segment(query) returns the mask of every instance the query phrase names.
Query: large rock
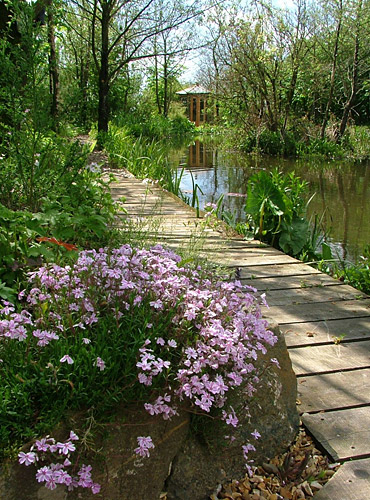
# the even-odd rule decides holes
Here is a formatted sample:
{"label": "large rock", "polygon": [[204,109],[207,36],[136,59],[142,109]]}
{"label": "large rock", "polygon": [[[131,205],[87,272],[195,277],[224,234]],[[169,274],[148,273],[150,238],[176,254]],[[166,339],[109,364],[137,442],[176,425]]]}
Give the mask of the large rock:
{"label": "large rock", "polygon": [[[170,421],[165,421],[160,417],[150,417],[141,406],[133,411],[123,408],[117,411],[116,418],[104,426],[102,435],[96,439],[95,447],[99,452],[91,462],[93,466],[93,479],[102,485],[101,493],[93,495],[90,491],[79,489],[69,494],[62,486],[51,492],[35,481],[35,468],[17,465],[3,466],[0,475],[0,500],[70,500],[75,499],[134,500],[159,500],[160,492],[166,489],[169,500],[206,500],[219,484],[226,480],[239,478],[245,475],[245,464],[240,446],[251,441],[251,434],[256,428],[262,436],[256,443],[257,450],[252,458],[258,463],[286,449],[293,439],[298,429],[299,420],[296,408],[296,381],[283,337],[275,325],[273,329],[279,340],[268,353],[269,357],[278,358],[281,368],[270,366],[264,373],[258,392],[249,405],[249,409],[240,420],[242,425],[237,429],[235,442],[225,441],[224,434],[230,429],[218,421],[202,419],[202,432],[193,428],[189,430],[190,416],[184,412]],[[137,436],[150,436],[155,444],[149,458],[141,458],[132,453],[137,444]],[[240,391],[234,394],[235,406],[245,399],[245,395]]]}
{"label": "large rock", "polygon": [[[278,342],[269,351],[265,358],[260,360],[261,365],[269,358],[278,358],[280,369],[272,365],[265,371],[258,390],[255,396],[250,402],[248,411],[239,420],[241,424],[234,434],[235,440],[231,442],[224,439],[224,435],[230,429],[225,429],[225,425],[210,423],[210,431],[206,435],[204,441],[191,432],[181,451],[176,457],[172,465],[172,471],[167,481],[168,500],[206,500],[219,484],[226,480],[242,478],[246,473],[245,462],[242,455],[241,446],[249,442],[256,446],[256,452],[249,454],[256,464],[266,460],[285,450],[293,440],[298,430],[299,424],[299,418],[296,406],[297,384],[284,339],[277,325],[270,325],[270,329],[278,336]],[[256,428],[262,437],[256,442],[252,439],[251,434]],[[236,401],[246,397],[240,391],[233,396]]]}
{"label": "large rock", "polygon": [[[188,435],[190,419],[188,413],[183,413],[166,422],[162,417],[152,417],[141,407],[133,411],[121,409],[114,420],[104,426],[101,435],[95,439],[94,447],[99,451],[96,455],[96,459],[92,456],[88,461],[93,467],[92,476],[94,481],[100,483],[102,488],[100,493],[93,495],[91,491],[79,488],[72,492],[67,492],[65,487],[59,486],[53,491],[47,490],[43,484],[36,483],[35,475],[36,469],[32,466],[27,467],[17,464],[4,464],[0,472],[0,500],[70,500],[75,499],[134,500],[158,500],[166,479],[169,473],[170,465]],[[137,446],[137,436],[150,436],[155,444],[155,448],[150,451],[150,458],[137,456],[133,451]],[[60,430],[58,430],[58,439],[62,439]]]}

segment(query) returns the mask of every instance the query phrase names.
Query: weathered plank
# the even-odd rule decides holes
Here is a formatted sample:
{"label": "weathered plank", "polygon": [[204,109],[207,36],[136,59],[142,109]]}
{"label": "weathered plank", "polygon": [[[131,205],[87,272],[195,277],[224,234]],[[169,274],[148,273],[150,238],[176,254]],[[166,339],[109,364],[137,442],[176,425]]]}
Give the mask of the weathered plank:
{"label": "weathered plank", "polygon": [[283,325],[279,327],[284,334],[286,343],[288,347],[310,345],[324,343],[332,343],[335,338],[342,341],[355,340],[364,340],[370,337],[370,316],[368,317],[343,319],[313,322],[296,323]]}
{"label": "weathered plank", "polygon": [[254,266],[240,267],[240,279],[244,280],[257,278],[270,277],[295,276],[300,276],[316,274],[320,274],[321,272],[305,264],[296,261],[291,264],[284,264],[280,265],[278,264],[262,266]]}
{"label": "weathered plank", "polygon": [[336,285],[336,286],[344,284],[342,282],[331,277],[325,274],[318,274],[312,267],[314,274],[310,274],[303,276],[281,276],[261,278],[255,278],[251,280],[245,280],[247,284],[249,284],[261,291],[305,288],[311,289],[311,288]]}
{"label": "weathered plank", "polygon": [[344,463],[326,485],[314,495],[315,500],[369,500],[370,496],[370,459],[360,459]]}
{"label": "weathered plank", "polygon": [[232,252],[225,251],[207,252],[207,258],[211,261],[221,263],[227,267],[251,266],[256,267],[269,266],[278,264],[279,265],[286,265],[295,264],[294,259],[281,253],[276,254],[267,252],[261,252],[258,254],[253,254],[252,251],[246,251],[244,256],[235,257]]}
{"label": "weathered plank", "polygon": [[296,375],[306,375],[337,371],[360,368],[365,368],[370,367],[370,340],[356,342],[335,344],[331,345],[309,346],[289,349],[290,358]]}
{"label": "weathered plank", "polygon": [[366,457],[370,455],[369,443],[370,441],[370,429],[369,425],[370,419],[370,406],[359,408],[342,410],[322,413],[302,415],[302,420],[304,424],[313,435],[318,439],[320,443],[334,460],[347,460],[353,457]]}
{"label": "weathered plank", "polygon": [[336,286],[324,287],[318,287],[295,289],[268,291],[266,293],[267,301],[270,306],[279,306],[293,304],[301,304],[325,302],[366,298],[366,294],[362,293],[350,286],[346,285],[334,285]]}
{"label": "weathered plank", "polygon": [[[146,233],[150,236],[158,236],[163,242],[167,242],[171,244],[183,244],[184,240],[194,239],[195,238],[203,241],[204,245],[210,248],[235,248],[237,249],[244,248],[248,250],[252,248],[268,248],[269,246],[261,243],[257,240],[251,240],[247,242],[236,238],[227,239],[219,232],[208,233],[206,237],[201,231],[197,234],[192,234],[187,231],[185,231],[179,234],[174,234],[170,232],[162,232],[159,234],[153,231],[149,231]],[[131,232],[135,232],[134,228]]]}
{"label": "weathered plank", "polygon": [[300,402],[298,408],[301,413],[308,413],[331,410],[368,404],[370,405],[370,368],[365,369],[327,374],[322,374],[306,377],[299,377],[297,381],[298,383],[298,398]]}
{"label": "weathered plank", "polygon": [[269,316],[274,318],[279,324],[335,319],[342,319],[349,318],[370,316],[370,299],[364,299],[360,300],[353,300],[333,302],[306,304],[289,304],[281,306],[272,306],[269,310]]}

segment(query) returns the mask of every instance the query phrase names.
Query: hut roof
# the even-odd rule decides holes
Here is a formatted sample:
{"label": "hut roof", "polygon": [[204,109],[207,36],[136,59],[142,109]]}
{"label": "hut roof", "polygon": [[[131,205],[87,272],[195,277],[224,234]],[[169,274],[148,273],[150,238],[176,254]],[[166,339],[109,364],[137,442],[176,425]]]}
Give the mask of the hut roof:
{"label": "hut roof", "polygon": [[182,95],[199,94],[208,94],[211,92],[208,90],[203,86],[196,84],[192,86],[184,89],[175,93],[178,95]]}

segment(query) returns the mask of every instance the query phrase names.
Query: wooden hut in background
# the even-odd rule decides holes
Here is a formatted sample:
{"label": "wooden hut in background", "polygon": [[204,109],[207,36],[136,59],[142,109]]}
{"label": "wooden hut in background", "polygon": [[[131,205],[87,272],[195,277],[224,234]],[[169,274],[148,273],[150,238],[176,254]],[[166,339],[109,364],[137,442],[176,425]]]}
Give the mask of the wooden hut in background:
{"label": "wooden hut in background", "polygon": [[187,107],[187,116],[190,121],[194,122],[196,126],[204,124],[207,120],[207,99],[210,93],[207,89],[200,85],[196,84],[192,86],[182,90],[176,93],[182,100]]}

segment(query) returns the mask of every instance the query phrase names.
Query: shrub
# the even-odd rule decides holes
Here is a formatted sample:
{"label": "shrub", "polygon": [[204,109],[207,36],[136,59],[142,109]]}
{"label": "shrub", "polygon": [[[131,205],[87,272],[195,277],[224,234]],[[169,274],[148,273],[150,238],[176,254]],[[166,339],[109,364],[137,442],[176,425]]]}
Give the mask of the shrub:
{"label": "shrub", "polygon": [[90,247],[96,245],[106,244],[114,238],[115,234],[111,227],[120,204],[113,201],[108,189],[110,181],[102,181],[100,172],[93,172],[90,166],[77,173],[70,185],[65,187],[64,193],[59,192],[65,181],[61,181],[57,189],[50,192],[48,196],[38,200],[39,211],[34,213],[28,210],[10,210],[0,203],[0,281],[3,285],[0,289],[0,297],[10,299],[15,293],[26,272],[30,269],[40,265],[44,262],[60,262],[63,258],[66,264],[70,258],[74,259],[77,253],[71,252],[67,242],[71,241],[79,247]]}

